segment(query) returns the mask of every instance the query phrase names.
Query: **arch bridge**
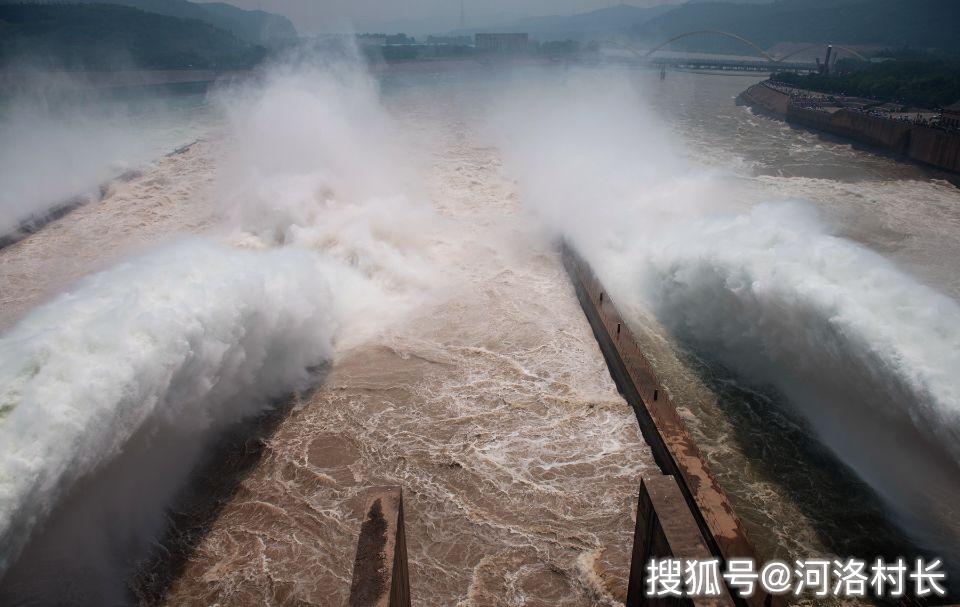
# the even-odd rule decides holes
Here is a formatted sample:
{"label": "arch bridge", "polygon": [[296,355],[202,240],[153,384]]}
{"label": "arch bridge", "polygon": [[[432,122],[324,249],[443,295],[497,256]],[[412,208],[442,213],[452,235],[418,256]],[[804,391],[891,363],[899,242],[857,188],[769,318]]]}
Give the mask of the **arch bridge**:
{"label": "arch bridge", "polygon": [[719,30],[696,30],[677,35],[663,42],[647,52],[644,57],[648,57],[657,51],[681,39],[692,36],[705,35],[717,35],[738,41],[752,48],[761,56],[771,62],[778,61],[756,44],[745,38],[739,35]]}
{"label": "arch bridge", "polygon": [[835,49],[844,51],[866,62],[867,58],[855,50],[845,46],[833,44],[821,43],[812,44],[801,48],[779,57],[772,56],[757,44],[740,35],[720,30],[705,29],[686,32],[674,36],[645,52],[627,44],[611,40],[606,42],[628,50],[639,56],[648,58],[658,51],[681,39],[693,36],[710,35],[726,37],[749,47],[770,64],[782,64],[787,60],[803,52],[817,48],[824,48],[831,46]]}
{"label": "arch bridge", "polygon": [[780,57],[777,61],[782,62],[803,52],[817,48],[822,48],[824,49],[831,45],[836,50],[842,50],[854,56],[862,61],[869,61],[865,56],[853,49],[842,45],[819,43],[803,47]]}

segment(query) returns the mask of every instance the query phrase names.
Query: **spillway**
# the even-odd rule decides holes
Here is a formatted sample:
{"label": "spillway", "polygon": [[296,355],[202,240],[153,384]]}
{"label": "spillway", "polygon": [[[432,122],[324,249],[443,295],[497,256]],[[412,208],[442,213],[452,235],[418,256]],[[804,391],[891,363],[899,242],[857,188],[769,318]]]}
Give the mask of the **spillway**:
{"label": "spillway", "polygon": [[[60,457],[65,478],[82,478],[76,489],[52,483],[38,489],[52,509],[0,589],[62,570],[109,582],[102,595],[151,604],[342,604],[347,596],[366,489],[379,485],[403,485],[411,587],[424,604],[616,605],[625,599],[639,479],[659,471],[628,404],[619,395],[561,261],[558,233],[536,195],[582,201],[563,219],[590,227],[606,199],[629,202],[583,251],[621,304],[623,314],[764,558],[872,553],[917,546],[875,490],[816,437],[793,410],[711,354],[723,350],[679,330],[724,291],[664,290],[664,309],[647,307],[639,270],[650,258],[668,286],[713,273],[686,271],[704,259],[718,260],[713,272],[744,269],[736,250],[716,245],[710,235],[751,220],[761,227],[807,225],[791,206],[757,204],[802,196],[821,208],[838,233],[803,231],[811,241],[842,244],[812,267],[832,267],[834,258],[883,252],[901,268],[878,263],[887,275],[949,308],[957,279],[940,250],[955,250],[955,191],[919,172],[771,125],[726,101],[745,84],[743,77],[705,84],[695,75],[668,81],[651,94],[657,117],[693,146],[665,142],[640,163],[619,164],[619,147],[656,140],[654,127],[635,138],[608,114],[611,141],[570,139],[542,145],[517,161],[524,124],[492,134],[486,123],[527,75],[425,71],[345,85],[283,77],[252,103],[223,101],[227,129],[214,128],[186,152],[156,161],[139,177],[0,252],[1,329],[27,345],[44,378],[61,379],[48,363],[104,361],[117,327],[136,336],[131,353],[170,369],[173,380],[142,373],[114,385],[109,372],[91,374],[106,403],[130,404],[129,392],[157,393],[176,412],[131,419],[128,444],[105,446],[76,431],[89,458]],[[105,488],[140,493],[155,472],[161,480],[147,532],[90,549],[117,561],[102,570],[56,555],[58,546],[83,543],[75,514],[95,511]],[[258,395],[260,405],[233,415],[223,392],[277,379],[262,352],[288,352],[305,376]],[[732,225],[704,222],[689,248],[665,229],[684,202],[697,197],[727,213]],[[171,448],[185,444],[182,468],[149,456],[157,435]],[[304,343],[303,319],[323,320],[315,350]],[[160,302],[157,314],[132,315],[122,302]],[[50,389],[29,394],[40,405],[71,395]],[[168,286],[209,284],[192,300]],[[247,338],[238,326],[277,335],[280,342]],[[520,122],[529,121],[529,98],[519,98]],[[133,562],[124,562],[128,546],[145,544]],[[589,170],[592,159],[609,161],[610,172]],[[702,121],[718,106],[721,118],[710,128]],[[566,123],[572,133],[590,123],[575,117]],[[752,243],[749,225],[734,241]],[[705,329],[726,327],[721,313]],[[10,525],[11,537],[25,537],[22,526]],[[538,94],[565,99],[548,85]],[[548,169],[534,175],[524,160]],[[84,312],[58,319],[57,309]],[[562,67],[543,80],[567,77]],[[128,296],[117,280],[137,286]],[[22,505],[35,494],[17,490]],[[643,208],[650,198],[666,208]]]}
{"label": "spillway", "polygon": [[302,395],[288,418],[265,444],[261,462],[242,480],[174,582],[164,604],[201,604],[216,600],[250,604],[291,601],[317,605],[342,605],[349,590],[362,490],[381,484],[403,485],[411,583],[418,600],[430,604],[484,604],[528,598],[555,605],[587,605],[624,599],[632,536],[631,516],[640,474],[654,466],[634,418],[614,387],[552,243],[520,208],[514,187],[504,176],[497,150],[477,146],[464,126],[452,121],[433,126],[443,133],[430,178],[431,196],[447,225],[434,239],[431,254],[444,261],[450,285],[439,302],[422,307],[398,324],[342,355],[318,390]]}

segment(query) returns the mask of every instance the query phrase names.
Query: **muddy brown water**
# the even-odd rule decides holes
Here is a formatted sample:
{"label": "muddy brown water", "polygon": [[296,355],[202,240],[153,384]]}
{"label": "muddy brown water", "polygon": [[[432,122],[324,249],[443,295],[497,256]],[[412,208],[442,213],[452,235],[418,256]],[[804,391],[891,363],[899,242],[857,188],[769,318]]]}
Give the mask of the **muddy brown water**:
{"label": "muddy brown water", "polygon": [[[416,605],[615,605],[625,597],[637,493],[642,474],[656,470],[631,410],[617,392],[562,267],[556,245],[521,208],[515,185],[505,176],[497,150],[480,145],[460,116],[456,95],[438,112],[410,111],[407,127],[438,142],[428,174],[428,195],[446,227],[434,240],[431,257],[447,276],[442,297],[339,353],[321,386],[295,400],[223,453],[214,454],[208,495],[181,503],[170,515],[174,525],[157,557],[148,563],[132,586],[140,602],[176,605],[341,605],[348,593],[359,524],[361,493],[373,485],[403,485],[412,588]],[[81,208],[0,253],[4,291],[0,329],[8,326],[82,277],[156,244],[217,230],[220,219],[211,190],[217,164],[228,143],[215,132],[183,154],[161,159],[130,184],[120,184],[101,202]],[[415,96],[405,101],[423,109],[425,99]]]}
{"label": "muddy brown water", "polygon": [[[340,352],[323,383],[241,447],[240,484],[231,487],[200,533],[181,539],[184,560],[174,579],[153,580],[169,605],[343,604],[349,588],[363,490],[384,483],[404,486],[413,601],[425,605],[615,605],[625,594],[636,495],[641,475],[656,470],[630,410],[617,393],[562,269],[556,247],[524,212],[497,150],[483,146],[474,130],[475,90],[499,84],[471,78],[444,86],[388,82],[386,95],[408,127],[434,144],[428,187],[431,203],[449,223],[429,253],[449,278],[443,297]],[[651,89],[652,104],[691,146],[699,163],[731,169],[757,200],[799,196],[816,203],[839,232],[891,257],[929,284],[955,297],[958,291],[953,252],[957,241],[957,191],[920,170],[751,115],[731,101],[752,79],[701,75],[673,75],[660,90]],[[211,179],[224,143],[213,134],[181,156],[160,160],[133,183],[120,185],[102,203],[82,208],[0,254],[1,303],[0,330],[81,277],[135,252],[184,234],[210,232],[219,220],[211,201]],[[679,355],[655,321],[634,310],[638,332],[660,365],[701,446],[765,554],[789,556],[831,553],[824,529],[842,544],[845,519],[826,506],[818,519],[801,499],[832,494],[825,475],[800,458],[774,471],[757,468],[767,453],[752,453],[749,445],[781,444],[786,452],[809,441],[806,434],[765,436],[740,388],[725,383],[724,375]],[[868,537],[875,527],[846,528],[847,537]],[[857,524],[874,516],[876,505],[866,504]],[[781,477],[802,488],[793,496]],[[792,433],[793,419],[780,424]]]}
{"label": "muddy brown water", "polygon": [[445,246],[444,255],[459,261],[460,280],[446,300],[426,308],[371,342],[354,348],[335,363],[323,385],[300,402],[267,444],[262,460],[222,511],[170,590],[164,604],[277,604],[340,605],[347,597],[360,519],[361,493],[370,486],[395,483],[404,487],[406,526],[412,589],[417,605],[580,605],[613,604],[625,597],[636,495],[642,473],[655,469],[632,412],[617,393],[554,248],[510,200],[509,184],[501,180],[495,152],[454,144],[434,170],[442,191],[441,211],[461,229]]}

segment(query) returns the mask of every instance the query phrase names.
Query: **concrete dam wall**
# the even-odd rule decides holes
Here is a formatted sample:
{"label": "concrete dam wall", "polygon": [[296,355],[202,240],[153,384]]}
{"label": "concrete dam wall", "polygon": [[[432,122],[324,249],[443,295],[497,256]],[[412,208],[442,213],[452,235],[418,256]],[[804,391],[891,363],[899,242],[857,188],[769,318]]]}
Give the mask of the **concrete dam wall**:
{"label": "concrete dam wall", "polygon": [[[843,109],[830,113],[803,109],[790,104],[787,115],[787,121],[807,125],[817,125],[817,128],[901,154],[907,153],[912,127],[909,123],[900,122],[878,118],[859,112]],[[826,124],[810,115],[827,118]]]}
{"label": "concrete dam wall", "polygon": [[949,133],[925,127],[917,126],[911,130],[907,155],[912,158],[917,159],[935,166],[960,173],[960,133],[955,132]]}
{"label": "concrete dam wall", "polygon": [[738,96],[738,102],[763,112],[774,114],[790,123],[836,135],[908,157],[913,160],[944,170],[960,173],[960,134],[878,117],[846,109],[840,109],[832,113],[800,107],[791,103],[789,95],[760,83],[752,86]]}
{"label": "concrete dam wall", "polygon": [[757,110],[775,114],[781,117],[785,117],[787,113],[790,101],[789,96],[781,92],[761,84],[757,84],[750,87],[744,91],[739,95],[737,100],[739,104],[747,105]]}

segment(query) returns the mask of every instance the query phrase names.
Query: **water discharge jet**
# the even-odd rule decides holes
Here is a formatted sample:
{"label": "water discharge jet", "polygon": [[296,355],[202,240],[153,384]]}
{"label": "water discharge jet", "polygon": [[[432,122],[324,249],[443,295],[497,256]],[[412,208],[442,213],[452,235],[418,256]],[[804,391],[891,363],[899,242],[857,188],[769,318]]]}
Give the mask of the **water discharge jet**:
{"label": "water discharge jet", "polygon": [[665,370],[685,347],[712,365],[723,365],[739,382],[780,394],[769,402],[788,407],[808,422],[809,431],[882,498],[892,519],[907,532],[916,546],[957,563],[956,505],[960,490],[960,387],[956,383],[960,337],[955,330],[960,309],[955,301],[921,284],[875,253],[830,232],[807,205],[800,202],[756,204],[740,181],[688,161],[689,154],[644,107],[644,101],[622,72],[570,72],[528,79],[515,87],[515,99],[546,97],[558,101],[536,116],[524,115],[510,102],[499,112],[499,143],[530,207],[585,255],[631,321],[663,352],[653,355]]}
{"label": "water discharge jet", "polygon": [[[751,213],[752,202],[720,168],[702,172],[674,141],[662,148],[656,126],[634,124],[630,88],[599,76],[591,82],[614,100],[567,94],[548,83],[560,72],[527,82],[538,89],[518,104],[558,90],[543,135],[528,112],[504,153],[508,176],[498,148],[477,140],[473,114],[488,108],[475,87],[424,75],[421,90],[393,90],[395,107],[409,112],[409,131],[428,144],[428,171],[412,178],[427,185],[431,206],[403,187],[384,186],[379,177],[410,173],[375,166],[393,157],[376,149],[377,129],[343,127],[365,116],[353,107],[371,107],[369,97],[305,78],[278,77],[278,87],[243,94],[230,118],[241,136],[230,140],[221,177],[218,204],[228,221],[215,224],[214,247],[256,259],[265,253],[300,253],[331,268],[327,279],[337,297],[329,310],[355,340],[334,340],[331,382],[299,404],[264,447],[262,458],[196,548],[169,600],[301,600],[321,603],[345,576],[336,558],[354,551],[352,498],[360,480],[413,485],[418,523],[430,532],[418,549],[422,574],[439,602],[506,596],[515,601],[531,595],[576,605],[618,601],[623,572],[616,569],[618,538],[628,536],[637,476],[650,467],[649,455],[609,382],[545,233],[519,202],[557,202],[562,212],[539,215],[577,235],[629,301],[623,332],[667,320],[672,309],[699,334],[723,323],[689,323],[702,299],[750,311],[722,289],[750,295],[756,271],[718,243],[728,220],[743,222],[742,231],[819,242],[845,241],[818,227],[795,224],[803,214],[773,206]],[[761,314],[743,313],[736,332],[754,318],[776,329],[777,310],[793,311],[820,329],[823,306],[781,297]],[[654,317],[642,279],[658,275],[694,280],[671,280]],[[859,259],[855,247],[837,247],[804,271],[820,276],[840,253]],[[663,248],[663,257],[651,256],[657,245],[686,245],[685,237],[697,241],[699,256],[692,260]],[[662,344],[693,349],[698,342],[674,329],[656,335]],[[567,112],[582,99],[611,122],[597,124],[589,112]],[[802,245],[771,259],[811,262]],[[538,154],[554,173],[545,176],[518,148]],[[664,403],[684,386],[670,379],[656,400]],[[620,200],[623,205],[562,206],[573,201]],[[388,128],[386,138],[403,147],[408,136]],[[189,155],[206,162],[211,147],[207,142]],[[911,288],[918,286],[895,267],[884,266]],[[769,249],[757,245],[744,254],[760,258]],[[531,505],[543,505],[543,517],[527,517]],[[489,96],[501,95],[500,80],[492,79]],[[303,125],[314,112],[327,120]],[[302,281],[313,286],[320,277],[307,275]],[[743,280],[712,280],[734,273]],[[382,124],[382,112],[366,124]],[[585,237],[602,233],[602,244]],[[147,181],[170,173],[147,173]],[[784,293],[797,293],[788,279]],[[858,350],[838,348],[848,358]]]}
{"label": "water discharge jet", "polygon": [[[390,118],[377,107],[375,86],[356,66],[338,65],[304,74],[278,68],[276,79],[236,91],[224,105],[235,144],[220,168],[219,200],[227,221],[202,238],[162,248],[86,279],[26,316],[0,339],[0,432],[6,452],[0,474],[0,570],[4,600],[126,602],[126,580],[165,526],[164,510],[173,503],[207,450],[239,423],[271,410],[275,398],[315,384],[318,370],[342,348],[383,326],[368,320],[373,313],[385,324],[408,309],[428,269],[417,261],[418,229],[431,214],[415,212],[398,177],[407,165],[372,138],[388,135]],[[324,136],[308,132],[293,117],[284,125],[257,122],[298,104]],[[284,161],[261,147],[271,135],[291,152]],[[4,252],[11,256],[45,238],[43,233]],[[407,224],[382,218],[403,205]],[[63,571],[71,583],[55,585],[49,579]],[[376,178],[361,179],[360,166],[376,172]],[[308,164],[294,162],[294,158],[313,158]]]}

